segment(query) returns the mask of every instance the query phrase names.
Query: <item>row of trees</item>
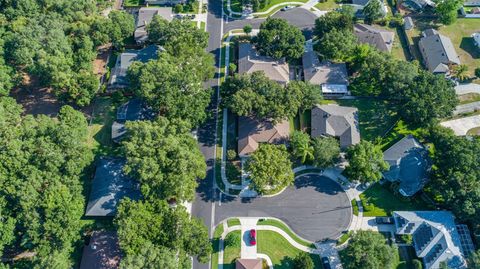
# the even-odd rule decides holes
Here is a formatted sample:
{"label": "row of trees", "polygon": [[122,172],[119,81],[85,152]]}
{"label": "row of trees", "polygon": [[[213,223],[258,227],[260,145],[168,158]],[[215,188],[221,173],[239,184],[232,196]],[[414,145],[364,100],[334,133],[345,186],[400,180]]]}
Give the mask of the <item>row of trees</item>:
{"label": "row of trees", "polygon": [[255,72],[251,74],[236,75],[228,78],[222,86],[222,105],[226,107],[239,116],[254,116],[260,119],[270,119],[274,121],[280,121],[284,119],[293,118],[299,111],[302,112],[311,108],[322,100],[322,96],[317,86],[301,81],[292,81],[287,86],[283,86],[267,78],[263,72]]}
{"label": "row of trees", "polygon": [[409,123],[416,125],[426,126],[437,118],[450,116],[458,103],[453,85],[443,77],[435,75],[420,68],[418,62],[408,62],[395,59],[389,54],[377,50],[365,44],[359,44],[353,32],[353,23],[349,15],[339,12],[331,12],[316,20],[315,33],[318,39],[318,44],[314,47],[322,57],[327,60],[347,62],[353,75],[351,86],[352,94],[362,96],[378,96],[390,100],[404,120]]}
{"label": "row of trees", "polygon": [[38,87],[51,87],[62,100],[82,106],[89,104],[98,89],[98,78],[93,72],[93,61],[96,56],[96,47],[111,42],[117,48],[123,46],[123,40],[134,32],[134,17],[122,11],[111,11],[108,17],[101,16],[95,1],[91,0],[75,1],[63,0],[51,2],[36,0],[19,0],[17,1],[3,1],[0,5],[0,10],[2,23],[0,27],[0,76],[2,80],[0,87],[0,95],[8,95],[12,88],[20,85],[24,77],[29,77],[31,81],[38,81]]}
{"label": "row of trees", "polygon": [[290,145],[292,149],[292,153],[294,157],[298,158],[304,164],[312,164],[318,167],[328,167],[334,165],[339,156],[340,152],[340,148],[338,140],[332,137],[319,137],[311,139],[309,134],[299,131],[295,131],[291,136],[290,141]]}
{"label": "row of trees", "polygon": [[92,152],[87,145],[87,122],[83,114],[68,106],[63,106],[55,120],[46,116],[22,116],[22,108],[11,97],[0,97],[0,174],[0,244],[0,257],[3,249],[8,249],[8,258],[21,253],[32,253],[33,259],[26,261],[28,268],[70,268],[73,264],[71,257],[74,245],[80,238],[80,231],[82,227],[80,220],[83,214],[85,200],[82,194],[82,184],[80,177],[93,158]]}
{"label": "row of trees", "polygon": [[206,175],[206,163],[190,130],[203,122],[207,117],[206,109],[210,101],[211,90],[204,88],[204,82],[213,76],[213,57],[205,51],[208,39],[208,34],[198,29],[188,21],[178,20],[168,22],[157,15],[148,26],[149,42],[164,47],[158,59],[143,63],[136,62],[127,70],[131,88],[135,95],[146,101],[160,115],[153,121],[126,122],[128,134],[122,145],[122,151],[127,161],[124,169],[126,173],[139,181],[143,199],[139,201],[121,200],[114,222],[118,231],[120,246],[126,257],[121,263],[121,268],[157,268],[178,269],[191,267],[190,256],[196,256],[199,262],[207,263],[212,250],[207,229],[199,219],[191,218],[182,203],[193,200],[198,179],[203,179]]}

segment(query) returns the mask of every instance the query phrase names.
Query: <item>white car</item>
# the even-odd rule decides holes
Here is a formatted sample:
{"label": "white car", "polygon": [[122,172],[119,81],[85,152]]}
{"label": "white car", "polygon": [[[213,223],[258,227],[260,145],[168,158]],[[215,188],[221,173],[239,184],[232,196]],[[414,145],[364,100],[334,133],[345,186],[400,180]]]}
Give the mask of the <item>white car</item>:
{"label": "white car", "polygon": [[286,6],[282,8],[281,11],[286,11],[294,8],[294,6]]}

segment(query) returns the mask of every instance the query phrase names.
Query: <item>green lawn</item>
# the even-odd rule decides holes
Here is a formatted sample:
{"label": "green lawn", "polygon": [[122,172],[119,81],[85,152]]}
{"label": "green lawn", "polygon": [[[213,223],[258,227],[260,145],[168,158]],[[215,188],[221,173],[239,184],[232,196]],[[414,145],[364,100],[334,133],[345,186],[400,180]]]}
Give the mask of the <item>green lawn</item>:
{"label": "green lawn", "polygon": [[255,12],[262,12],[266,11],[271,7],[275,5],[280,4],[286,2],[300,2],[305,3],[309,1],[307,0],[270,0],[270,1],[265,7],[258,10]]}
{"label": "green lawn", "polygon": [[304,240],[300,238],[286,225],[282,222],[274,219],[269,219],[261,221],[260,221],[256,224],[259,225],[269,225],[277,227],[281,229],[287,233],[288,234],[298,243],[311,248],[315,248],[315,245]]}
{"label": "green lawn", "polygon": [[228,219],[227,222],[228,227],[230,227],[240,225],[240,223],[239,219],[235,218],[233,219]]}
{"label": "green lawn", "polygon": [[395,125],[390,131],[388,134],[383,137],[380,145],[383,151],[387,149],[397,142],[402,138],[407,135],[412,135],[414,136],[422,142],[426,142],[427,141],[423,141],[423,139],[427,133],[427,130],[420,128],[413,129],[408,126],[407,125],[403,120],[399,120]]}
{"label": "green lawn", "polygon": [[125,7],[135,7],[139,6],[143,4],[143,0],[124,0],[123,5]]}
{"label": "green lawn", "polygon": [[351,199],[352,210],[354,215],[358,216],[359,211],[357,202],[354,198],[352,201]]}
{"label": "green lawn", "polygon": [[[284,238],[279,234],[273,231],[268,231],[258,230],[257,233],[257,252],[268,255],[272,261],[275,269],[293,269],[293,260],[301,251],[294,247]],[[315,268],[322,269],[320,258],[318,255],[311,255],[312,258],[315,264]]]}
{"label": "green lawn", "polygon": [[116,155],[118,154],[118,149],[111,139],[111,126],[115,118],[116,110],[116,106],[113,102],[112,98],[108,97],[98,97],[94,102],[94,117],[91,121],[88,127],[88,138],[87,142],[90,148],[94,151],[95,155],[107,156]]}
{"label": "green lawn", "polygon": [[394,125],[397,120],[397,116],[394,108],[387,101],[374,99],[357,99],[355,100],[335,100],[340,105],[357,107],[359,111],[359,119],[361,138],[370,141],[374,141],[378,137],[382,137]]}
{"label": "green lawn", "polygon": [[218,259],[219,247],[218,243],[224,230],[223,227],[223,225],[218,225],[215,229],[212,241],[212,245],[213,251],[211,258],[212,258],[211,263],[211,269],[217,269],[218,267]]}
{"label": "green lawn", "polygon": [[399,211],[403,210],[407,211],[420,210],[426,210],[431,209],[423,200],[417,197],[412,198],[409,200],[405,198],[401,198],[394,194],[385,186],[376,183],[373,185],[360,195],[361,202],[364,208],[363,216],[369,217],[376,216],[390,216],[393,211]]}
{"label": "green lawn", "polygon": [[300,130],[305,132],[310,133],[311,125],[311,110],[307,110],[302,113],[297,113],[297,114],[294,118],[290,120],[290,128],[292,132],[292,126],[294,131],[295,130]]}
{"label": "green lawn", "polygon": [[339,7],[335,0],[328,0],[324,2],[320,2],[315,5],[316,8],[322,10],[333,10]]}
{"label": "green lawn", "polygon": [[[225,246],[224,251],[223,262],[224,260],[223,267],[225,269],[234,269],[235,267],[235,260],[240,257],[241,241],[239,241],[237,245],[231,246]],[[238,231],[233,231],[228,234],[232,233],[237,234],[240,238],[241,236],[241,231],[237,230]]]}
{"label": "green lawn", "polygon": [[[240,0],[231,0],[230,3],[230,7],[233,12],[242,12],[242,1]],[[227,1],[229,0],[225,0],[225,2]]]}

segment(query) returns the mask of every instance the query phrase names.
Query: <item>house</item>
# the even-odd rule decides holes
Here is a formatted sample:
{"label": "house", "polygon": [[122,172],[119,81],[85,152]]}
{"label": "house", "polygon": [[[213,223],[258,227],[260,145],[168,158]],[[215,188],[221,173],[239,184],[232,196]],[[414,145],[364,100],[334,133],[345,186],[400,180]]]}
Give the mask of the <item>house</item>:
{"label": "house", "polygon": [[235,269],[261,269],[263,268],[261,259],[237,259],[235,263]]}
{"label": "house", "polygon": [[403,26],[405,30],[410,30],[414,28],[414,23],[411,17],[409,16],[403,18],[404,25]]}
{"label": "house", "polygon": [[121,251],[119,247],[118,239],[117,235],[115,231],[94,231],[90,237],[89,244],[84,246],[83,253],[80,265],[80,269],[114,269],[119,268],[119,264],[121,259]]}
{"label": "house", "polygon": [[401,6],[408,9],[415,11],[420,11],[427,8],[434,8],[436,5],[434,1],[430,0],[402,0],[398,2],[397,6]]}
{"label": "house", "polygon": [[121,54],[117,57],[115,66],[112,70],[109,82],[108,83],[108,90],[120,89],[125,88],[129,86],[129,82],[127,76],[127,71],[133,62],[138,61],[144,63],[157,58],[160,47],[153,45],[149,46],[139,50],[128,50]]}
{"label": "house", "polygon": [[154,114],[148,106],[141,100],[136,98],[130,100],[122,105],[117,109],[116,120],[112,123],[111,134],[112,140],[117,143],[118,143],[122,140],[126,133],[125,122],[128,121],[149,120],[154,118]]}
{"label": "house", "polygon": [[267,120],[259,120],[252,117],[239,117],[238,130],[238,153],[240,157],[246,157],[258,149],[260,143],[268,143],[279,144],[286,143],[289,137],[290,127],[288,120],[285,120],[279,123],[275,124]]}
{"label": "house", "polygon": [[148,34],[146,30],[147,25],[151,22],[154,16],[159,16],[166,20],[170,22],[173,18],[172,11],[172,7],[143,7],[139,9],[138,14],[136,21],[136,28],[134,34],[134,38],[137,44],[142,44],[148,40]]}
{"label": "house", "polygon": [[[363,9],[370,1],[371,0],[352,0],[352,3],[350,4],[345,4],[352,7],[355,15],[358,18],[364,18]],[[383,0],[379,0],[381,4],[382,12],[383,16],[384,16],[388,13],[388,9],[384,1]]]}
{"label": "house", "polygon": [[376,48],[381,51],[386,52],[391,52],[394,40],[395,34],[394,32],[389,31],[379,28],[374,27],[370,25],[362,24],[354,24],[354,33],[357,37],[360,43],[368,44],[371,46]]}
{"label": "house", "polygon": [[423,58],[426,68],[433,73],[440,74],[448,74],[451,66],[454,65],[461,65],[460,59],[450,39],[447,37],[438,33],[435,29],[428,29],[422,32],[422,37],[419,42],[419,48]]}
{"label": "house", "polygon": [[474,14],[480,14],[480,7],[475,7],[471,9],[471,13]]}
{"label": "house", "polygon": [[345,63],[337,63],[325,62],[321,63],[318,58],[314,51],[305,52],[302,58],[304,75],[304,80],[312,84],[321,86],[323,94],[332,95],[343,95],[348,94],[348,75],[346,65]]}
{"label": "house", "polygon": [[277,82],[281,84],[287,84],[290,79],[289,65],[287,64],[285,60],[275,60],[271,57],[259,55],[253,45],[249,43],[239,43],[239,50],[238,71],[240,75],[246,73],[250,74],[257,71],[262,71],[268,78]]}
{"label": "house", "polygon": [[384,160],[390,165],[390,169],[383,173],[385,179],[391,182],[399,182],[399,192],[404,196],[411,196],[420,191],[428,180],[428,172],[429,168],[428,151],[419,141],[409,134],[393,145],[384,152]]}
{"label": "house", "polygon": [[447,211],[394,211],[393,214],[395,225],[396,234],[403,235],[411,235],[414,248],[417,256],[422,259],[423,263],[425,269],[438,269],[441,262],[447,262],[448,268],[457,269],[467,268],[464,256],[468,255],[471,240],[470,236],[466,237],[463,231],[461,236],[459,231],[465,229],[456,225],[452,213]]}
{"label": "house", "polygon": [[118,204],[122,198],[127,197],[133,200],[138,200],[141,196],[139,188],[139,184],[129,177],[122,171],[126,160],[109,158],[102,158],[98,163],[92,184],[88,204],[87,204],[85,216],[92,217],[96,217],[115,216]]}
{"label": "house", "polygon": [[188,1],[184,0],[146,0],[144,1],[147,6],[153,5],[157,5],[172,6],[179,4],[184,4]]}
{"label": "house", "polygon": [[480,49],[480,32],[476,32],[478,33],[473,33],[471,36],[473,39],[476,46]]}
{"label": "house", "polygon": [[347,107],[330,104],[328,105],[317,105],[312,109],[311,116],[311,136],[313,137],[330,136],[338,138],[342,149],[360,142],[360,135],[358,117],[358,109],[354,107]]}

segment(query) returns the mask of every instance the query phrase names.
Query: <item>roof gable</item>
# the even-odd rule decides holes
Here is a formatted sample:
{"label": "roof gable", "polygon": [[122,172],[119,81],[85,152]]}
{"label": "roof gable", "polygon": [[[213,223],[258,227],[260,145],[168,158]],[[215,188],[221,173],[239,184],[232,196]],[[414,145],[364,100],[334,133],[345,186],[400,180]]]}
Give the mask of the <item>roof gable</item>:
{"label": "roof gable", "polygon": [[238,152],[239,156],[246,156],[252,153],[258,148],[260,143],[265,143],[278,144],[286,142],[289,136],[290,128],[288,120],[285,120],[279,123],[275,124],[267,120],[262,121],[254,118],[255,117],[239,117],[238,122],[238,128],[239,132],[238,137]]}

